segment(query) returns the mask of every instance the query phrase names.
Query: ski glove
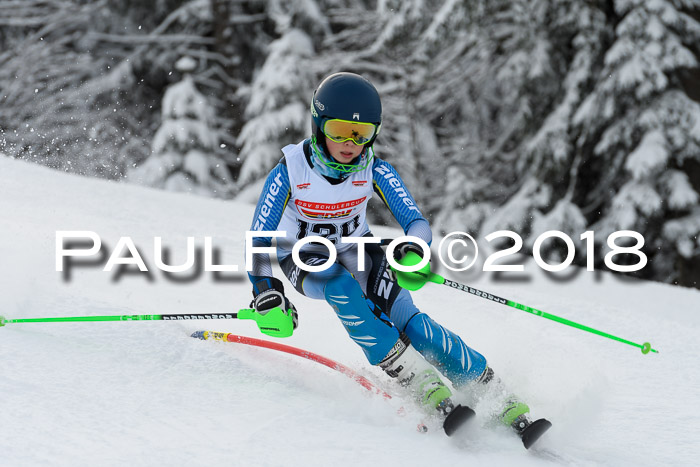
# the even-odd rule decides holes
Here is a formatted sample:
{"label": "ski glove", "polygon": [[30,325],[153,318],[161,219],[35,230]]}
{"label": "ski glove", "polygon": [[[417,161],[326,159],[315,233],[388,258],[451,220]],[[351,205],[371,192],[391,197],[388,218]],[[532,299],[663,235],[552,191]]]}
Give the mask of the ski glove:
{"label": "ski glove", "polygon": [[398,263],[405,266],[405,264],[401,261],[406,257],[407,253],[411,252],[415,253],[422,259],[424,256],[422,249],[418,246],[413,243],[405,242],[398,245],[394,250],[394,260]]}
{"label": "ski glove", "polygon": [[[418,271],[410,272],[404,272],[396,270],[392,267],[389,268],[389,275],[391,279],[397,282],[399,286],[405,289],[413,291],[420,289],[429,280],[430,270],[430,264],[429,262]],[[425,258],[422,249],[413,243],[406,242],[398,245],[394,250],[394,260],[399,264],[403,266],[412,266],[416,265]]]}
{"label": "ski glove", "polygon": [[291,313],[293,321],[293,328],[296,329],[298,325],[298,315],[295,307],[284,294],[284,288],[282,283],[279,279],[272,277],[264,277],[253,284],[253,299],[250,305],[259,314],[263,316],[267,314],[273,308],[278,307],[287,313]]}

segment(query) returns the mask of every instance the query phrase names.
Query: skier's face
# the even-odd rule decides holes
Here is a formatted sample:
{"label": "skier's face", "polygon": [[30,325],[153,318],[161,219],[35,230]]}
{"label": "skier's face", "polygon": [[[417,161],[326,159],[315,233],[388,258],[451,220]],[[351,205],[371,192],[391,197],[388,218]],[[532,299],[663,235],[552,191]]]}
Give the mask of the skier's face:
{"label": "skier's face", "polygon": [[364,148],[364,145],[357,145],[351,140],[345,141],[341,143],[337,143],[333,141],[326,136],[325,139],[326,145],[332,157],[338,162],[346,165],[359,156]]}

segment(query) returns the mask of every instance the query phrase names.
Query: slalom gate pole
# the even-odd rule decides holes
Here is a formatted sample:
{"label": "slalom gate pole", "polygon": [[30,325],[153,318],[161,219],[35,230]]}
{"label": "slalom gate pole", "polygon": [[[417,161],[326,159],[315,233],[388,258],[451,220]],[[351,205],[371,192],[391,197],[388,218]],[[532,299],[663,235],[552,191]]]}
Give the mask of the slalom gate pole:
{"label": "slalom gate pole", "polygon": [[87,316],[7,319],[0,315],[0,327],[14,323],[39,323],[117,321],[149,321],[160,320],[173,321],[211,319],[247,319],[254,320],[262,333],[274,337],[290,337],[293,332],[293,320],[290,313],[276,306],[263,315],[250,308],[239,309],[237,313],[205,313],[183,314],[125,315]]}
{"label": "slalom gate pole", "polygon": [[208,331],[196,331],[190,337],[206,340],[212,340],[250,345],[265,348],[290,354],[304,358],[324,365],[349,377],[367,389],[377,394],[381,395],[386,399],[392,399],[389,394],[377,387],[366,378],[348,367],[331,359],[312,352],[287,345],[259,339],[227,333]]}
{"label": "slalom gate pole", "polygon": [[[409,272],[404,272],[391,268],[396,276],[398,285],[411,291],[419,290],[427,281],[443,285],[498,303],[578,329],[629,345],[641,349],[642,354],[659,353],[658,350],[652,348],[649,342],[640,344],[593,328],[528,306],[481,291],[470,286],[449,280],[431,271],[429,263],[420,270]],[[414,252],[408,252],[405,257],[404,266],[416,265],[423,259]],[[385,246],[391,243],[392,239],[383,239],[379,245]]]}

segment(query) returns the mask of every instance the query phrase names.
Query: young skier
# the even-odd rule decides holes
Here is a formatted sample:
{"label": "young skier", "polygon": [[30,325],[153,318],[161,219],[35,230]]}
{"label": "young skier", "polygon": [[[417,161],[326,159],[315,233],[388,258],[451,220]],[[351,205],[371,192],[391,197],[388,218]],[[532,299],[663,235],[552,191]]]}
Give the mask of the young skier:
{"label": "young skier", "polygon": [[[474,411],[453,403],[451,390],[443,381],[436,368],[458,388],[473,384],[476,391],[501,384],[483,356],[468,346],[459,336],[437,323],[414,305],[409,291],[399,287],[381,247],[375,243],[364,245],[364,258],[358,258],[358,244],[340,239],[372,236],[366,220],[366,206],[374,191],[383,200],[407,235],[421,239],[429,245],[432,239],[431,229],[397,172],[391,165],[375,156],[372,146],[381,128],[382,110],[379,93],[367,79],[352,73],[336,73],[325,78],[314,92],[311,103],[312,134],[310,138],[282,149],[284,156],[268,176],[258,202],[251,231],[285,231],[286,237],[277,237],[277,256],[282,270],[297,291],[308,297],[327,301],[337,315],[350,337],[360,346],[369,362],[378,366],[409,389],[420,403],[443,418],[446,434],[452,434]],[[276,306],[292,314],[296,325],[296,309],[286,296],[282,281],[273,277],[269,255],[254,254],[249,276],[253,286],[253,308],[263,315]],[[310,272],[298,267],[292,259],[292,249],[296,242],[310,236],[323,236],[335,246],[338,258],[329,269]],[[513,427],[522,436],[531,425],[528,405],[511,398],[498,416],[502,422]],[[300,248],[299,259],[308,266],[323,264],[329,259],[329,248],[318,243],[306,243]],[[400,264],[414,253],[422,258],[422,250],[409,242],[395,248],[395,259]],[[271,237],[255,237],[253,247],[270,247]]]}

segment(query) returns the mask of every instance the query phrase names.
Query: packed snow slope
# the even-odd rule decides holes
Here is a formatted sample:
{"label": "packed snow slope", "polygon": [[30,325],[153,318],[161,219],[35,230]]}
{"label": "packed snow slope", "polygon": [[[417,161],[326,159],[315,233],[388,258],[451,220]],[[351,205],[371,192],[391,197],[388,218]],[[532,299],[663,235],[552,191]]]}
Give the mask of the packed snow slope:
{"label": "packed snow slope", "polygon": [[[700,438],[697,410],[700,405],[700,292],[652,282],[626,281],[607,273],[580,272],[552,278],[529,263],[516,281],[485,274],[452,277],[490,292],[638,342],[650,341],[660,354],[642,355],[641,350],[431,283],[413,295],[417,305],[480,351],[513,391],[529,402],[534,415],[548,417],[555,425],[540,443],[557,458],[526,451],[507,430],[488,428],[487,408],[477,405],[478,418],[460,438],[451,440],[436,430],[422,435],[414,430],[421,416],[404,397],[385,401],[339,373],[298,357],[243,345],[191,339],[194,330],[209,329],[263,338],[252,322],[225,320],[172,322],[148,321],[61,323],[10,323],[0,329],[0,464],[4,466],[59,465],[246,465],[340,466],[361,465],[403,466],[506,465],[698,465]],[[249,305],[251,287],[244,275],[243,244],[254,206],[169,193],[63,174],[38,166],[0,157],[0,314],[12,318],[139,314],[232,312]],[[307,299],[288,288],[300,314],[300,328],[283,343],[317,352],[352,367],[397,396],[402,391],[375,368],[370,368],[327,304]],[[199,247],[208,235],[220,253],[218,264],[238,264],[241,271],[216,280],[210,272],[184,273],[185,280],[175,281],[155,268],[153,240],[158,235],[172,252],[167,264],[181,264],[185,258],[186,237],[195,237]],[[104,261],[71,268],[69,278],[56,270],[56,231],[95,231],[103,241]],[[101,269],[121,237],[131,237],[151,274],[106,272]],[[396,231],[375,228],[375,234],[396,235]],[[399,417],[396,409],[404,405],[408,414]]]}

